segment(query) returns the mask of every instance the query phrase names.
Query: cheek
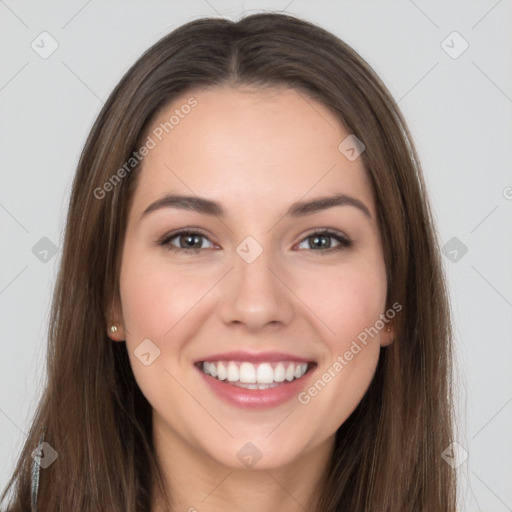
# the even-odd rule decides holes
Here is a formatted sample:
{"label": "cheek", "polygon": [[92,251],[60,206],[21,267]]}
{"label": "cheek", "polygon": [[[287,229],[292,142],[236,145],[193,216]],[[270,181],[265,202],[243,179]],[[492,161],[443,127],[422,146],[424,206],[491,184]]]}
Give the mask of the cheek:
{"label": "cheek", "polygon": [[208,288],[208,282],[198,272],[182,271],[178,269],[170,269],[163,257],[150,257],[140,252],[127,250],[121,269],[121,295],[125,327],[133,339],[148,338],[163,340],[173,329],[194,307]]}
{"label": "cheek", "polygon": [[374,260],[366,264],[354,264],[327,269],[321,272],[316,272],[314,278],[302,278],[301,289],[297,292],[311,308],[322,331],[326,352],[319,365],[316,378],[301,396],[299,401],[315,413],[322,415],[324,410],[330,411],[324,426],[333,431],[343,423],[358,405],[372,381],[380,354],[380,343],[381,331],[375,328],[385,310],[386,291],[385,266],[380,260]]}
{"label": "cheek", "polygon": [[[179,366],[182,353],[182,345],[186,342],[181,330],[186,326],[188,335],[193,335],[196,328],[188,321],[188,316],[205,292],[207,283],[196,274],[170,271],[164,257],[148,254],[147,249],[127,244],[122,262],[120,276],[120,287],[123,319],[127,349],[135,379],[139,387],[154,409],[165,406],[179,409],[178,404],[187,402],[187,395],[174,377]],[[145,364],[141,355],[149,352],[150,364]],[[147,347],[143,352],[141,346]]]}
{"label": "cheek", "polygon": [[306,272],[302,273],[298,293],[317,317],[327,328],[329,343],[332,349],[341,350],[353,339],[366,329],[373,326],[385,309],[387,286],[385,275],[385,267],[382,261],[377,259],[365,262],[365,261],[316,270],[314,274]]}

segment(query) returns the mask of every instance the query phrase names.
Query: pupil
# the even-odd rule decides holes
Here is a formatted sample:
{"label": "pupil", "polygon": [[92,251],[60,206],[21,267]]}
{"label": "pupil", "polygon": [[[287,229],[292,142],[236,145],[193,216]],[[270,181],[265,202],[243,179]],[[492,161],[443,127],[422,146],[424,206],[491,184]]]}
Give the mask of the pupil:
{"label": "pupil", "polygon": [[184,245],[188,248],[201,248],[202,243],[201,242],[201,236],[199,235],[182,235],[181,238],[182,245]]}
{"label": "pupil", "polygon": [[321,236],[314,236],[310,237],[310,244],[315,247],[325,247],[329,248],[330,246],[330,239],[329,237]]}

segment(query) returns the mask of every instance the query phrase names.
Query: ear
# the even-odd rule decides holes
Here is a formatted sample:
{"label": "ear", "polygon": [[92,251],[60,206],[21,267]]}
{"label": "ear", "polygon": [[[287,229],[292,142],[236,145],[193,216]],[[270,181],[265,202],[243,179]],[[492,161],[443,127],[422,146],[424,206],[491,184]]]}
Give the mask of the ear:
{"label": "ear", "polygon": [[110,307],[106,314],[107,324],[107,334],[110,339],[117,342],[125,341],[125,329],[120,298],[116,292],[110,296],[109,303]]}
{"label": "ear", "polygon": [[381,341],[380,343],[381,347],[386,347],[390,345],[393,343],[395,335],[395,331],[394,326],[392,322],[388,322],[382,330],[381,333]]}

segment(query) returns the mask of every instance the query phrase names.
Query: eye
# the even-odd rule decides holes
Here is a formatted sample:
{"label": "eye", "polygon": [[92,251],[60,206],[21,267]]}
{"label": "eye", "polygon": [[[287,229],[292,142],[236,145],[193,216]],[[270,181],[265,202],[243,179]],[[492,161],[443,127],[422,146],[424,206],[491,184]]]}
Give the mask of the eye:
{"label": "eye", "polygon": [[204,233],[199,230],[181,230],[183,231],[174,232],[164,236],[159,243],[159,245],[167,247],[171,252],[197,253],[204,249],[211,249],[214,245],[207,237]]}
{"label": "eye", "polygon": [[[216,245],[211,242],[205,233],[197,229],[192,230],[186,230],[176,231],[166,235],[157,243],[175,253],[191,253],[196,254],[205,249],[214,249]],[[302,241],[298,244],[297,248],[323,253],[337,251],[345,249],[352,245],[352,241],[342,234],[336,231],[328,230],[323,230],[311,233]]]}
{"label": "eye", "polygon": [[[328,230],[323,230],[311,233],[301,242],[297,245],[299,249],[306,249],[318,252],[329,252],[342,250],[352,246],[352,241],[347,238],[347,237],[336,231]],[[309,247],[305,247],[304,245],[309,245]]]}

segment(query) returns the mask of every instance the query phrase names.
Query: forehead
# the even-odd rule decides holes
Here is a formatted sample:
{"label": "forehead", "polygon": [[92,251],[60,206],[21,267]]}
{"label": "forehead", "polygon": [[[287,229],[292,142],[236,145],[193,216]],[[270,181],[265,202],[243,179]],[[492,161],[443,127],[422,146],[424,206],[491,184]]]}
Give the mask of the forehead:
{"label": "forehead", "polygon": [[[351,161],[337,148],[350,134],[327,107],[296,90],[281,88],[224,87],[192,91],[177,98],[158,113],[146,135],[152,138],[154,146],[144,158],[135,196],[134,207],[143,208],[149,202],[169,192],[201,195],[224,202],[229,210],[229,201],[239,206],[243,204],[252,209],[262,202],[276,204],[291,203],[302,197],[331,194],[337,192],[350,193],[364,200],[373,214],[372,195],[366,171],[361,158]],[[190,108],[184,105],[196,105]]]}

